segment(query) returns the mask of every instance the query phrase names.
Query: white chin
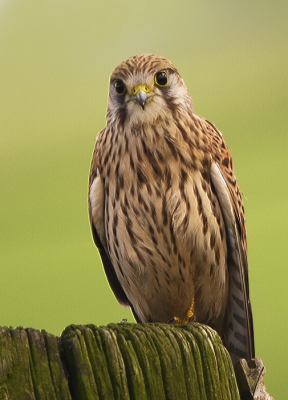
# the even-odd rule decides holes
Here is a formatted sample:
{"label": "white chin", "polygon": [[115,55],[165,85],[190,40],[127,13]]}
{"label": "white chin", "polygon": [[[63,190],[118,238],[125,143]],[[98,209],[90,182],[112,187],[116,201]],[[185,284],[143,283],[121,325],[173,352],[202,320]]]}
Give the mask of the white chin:
{"label": "white chin", "polygon": [[165,109],[166,105],[161,98],[157,97],[151,100],[145,105],[144,109],[137,103],[132,102],[127,105],[127,117],[126,122],[130,125],[134,125],[141,124],[145,122],[145,124],[153,124],[156,119],[161,115],[165,114]]}

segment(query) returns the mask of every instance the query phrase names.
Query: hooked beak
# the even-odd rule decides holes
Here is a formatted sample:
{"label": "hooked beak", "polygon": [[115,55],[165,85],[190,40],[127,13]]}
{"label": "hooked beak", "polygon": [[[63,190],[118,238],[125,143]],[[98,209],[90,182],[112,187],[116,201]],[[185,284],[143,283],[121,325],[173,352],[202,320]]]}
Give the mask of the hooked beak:
{"label": "hooked beak", "polygon": [[154,93],[147,85],[143,84],[139,84],[133,88],[132,93],[133,93],[132,100],[136,101],[142,108],[144,111],[144,108],[147,102],[150,98],[154,96]]}

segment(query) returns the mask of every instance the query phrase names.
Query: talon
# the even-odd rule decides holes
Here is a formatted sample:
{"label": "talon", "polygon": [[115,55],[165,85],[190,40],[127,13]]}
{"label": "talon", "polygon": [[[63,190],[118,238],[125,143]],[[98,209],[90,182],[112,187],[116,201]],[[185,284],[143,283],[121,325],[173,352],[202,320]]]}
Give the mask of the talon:
{"label": "talon", "polygon": [[176,324],[182,324],[185,322],[178,317],[174,316],[170,321],[172,321],[169,323]]}
{"label": "talon", "polygon": [[186,324],[191,323],[196,321],[196,318],[194,312],[194,299],[193,297],[191,304],[188,309],[187,312],[186,317],[182,320],[178,317],[175,316],[168,321],[168,323],[175,324]]}

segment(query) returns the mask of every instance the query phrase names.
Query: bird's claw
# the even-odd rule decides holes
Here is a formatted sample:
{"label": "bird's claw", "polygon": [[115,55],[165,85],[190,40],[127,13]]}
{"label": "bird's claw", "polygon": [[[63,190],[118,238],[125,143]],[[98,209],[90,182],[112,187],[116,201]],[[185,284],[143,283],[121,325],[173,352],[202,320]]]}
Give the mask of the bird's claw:
{"label": "bird's claw", "polygon": [[194,297],[193,299],[190,306],[187,311],[186,316],[183,320],[178,317],[175,316],[168,321],[168,323],[175,324],[186,324],[191,323],[196,321],[196,318],[194,312]]}

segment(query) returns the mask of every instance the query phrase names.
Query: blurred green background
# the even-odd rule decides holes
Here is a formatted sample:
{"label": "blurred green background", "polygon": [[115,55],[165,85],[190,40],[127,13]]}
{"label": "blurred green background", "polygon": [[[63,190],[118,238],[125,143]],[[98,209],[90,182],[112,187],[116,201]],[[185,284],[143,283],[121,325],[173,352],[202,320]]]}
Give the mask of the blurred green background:
{"label": "blurred green background", "polygon": [[90,234],[87,209],[87,184],[91,158],[97,132],[105,126],[109,74],[119,62],[137,53],[151,52],[165,56],[174,63],[182,75],[193,98],[196,112],[212,121],[221,130],[233,156],[237,177],[246,198],[245,203],[248,231],[251,300],[254,314],[256,353],[264,362],[267,372],[265,381],[269,392],[278,400],[287,398],[287,303],[288,213],[287,168],[288,138],[288,1],[179,1],[85,0],[80,2],[75,0],[0,0],[0,149],[1,165],[0,214],[1,256],[0,325],[32,327],[58,334],[70,323],[94,323],[98,325],[119,321],[125,317],[132,321],[131,313],[118,305],[108,285]]}

